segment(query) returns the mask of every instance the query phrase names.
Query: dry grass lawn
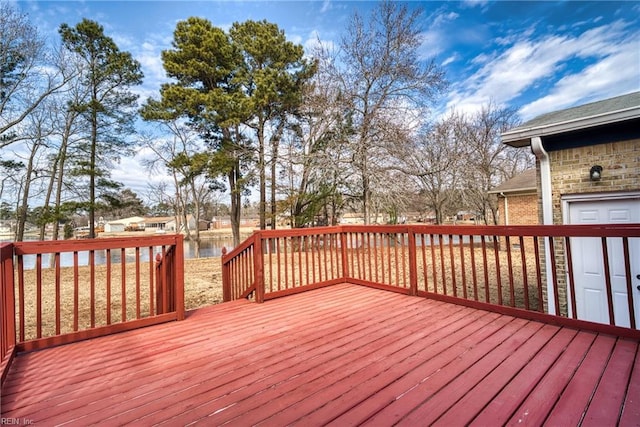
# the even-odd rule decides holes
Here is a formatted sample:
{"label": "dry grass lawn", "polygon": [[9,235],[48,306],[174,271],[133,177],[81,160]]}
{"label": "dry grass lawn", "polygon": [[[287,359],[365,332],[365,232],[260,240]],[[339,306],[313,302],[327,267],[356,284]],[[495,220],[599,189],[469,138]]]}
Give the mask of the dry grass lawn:
{"label": "dry grass lawn", "polygon": [[[19,330],[19,339],[23,340],[56,335],[148,316],[155,308],[155,287],[150,279],[153,264],[142,262],[138,266],[133,262],[122,263],[114,262],[109,270],[105,265],[96,265],[93,271],[88,267],[78,267],[78,287],[74,283],[74,270],[70,267],[61,269],[60,284],[55,284],[55,269],[43,268],[41,279],[41,299],[37,298],[38,290],[35,270],[24,270],[24,332]],[[452,294],[454,286],[459,297],[463,295],[465,282],[468,298],[495,303],[499,302],[498,288],[502,289],[503,304],[510,305],[509,276],[513,277],[515,306],[525,308],[524,300],[528,299],[530,309],[537,309],[538,303],[536,288],[536,270],[531,258],[527,260],[526,271],[529,295],[524,299],[523,291],[524,273],[518,250],[512,254],[512,273],[507,270],[508,261],[506,251],[499,251],[499,269],[496,260],[496,255],[492,249],[486,253],[487,272],[483,267],[483,252],[476,247],[474,263],[470,258],[471,252],[467,247],[464,253],[464,265],[456,249],[453,266],[447,250],[440,257],[440,251],[423,253],[418,251],[418,290],[434,291],[434,282],[438,283],[438,293],[443,293]],[[266,292],[301,286],[315,280],[324,280],[340,277],[338,260],[326,255],[323,250],[317,250],[309,265],[309,252],[290,249],[286,258],[265,267],[266,282],[273,281],[273,287]],[[394,248],[383,248],[371,253],[367,249],[350,252],[350,276],[406,288],[408,281],[408,258],[405,251],[397,253]],[[185,259],[184,269],[185,293],[185,309],[189,310],[222,302],[222,270],[220,257],[194,259]],[[60,311],[60,326],[56,325],[57,305]],[[56,286],[60,289],[60,300],[56,301]],[[37,323],[43,324],[41,332],[36,329]],[[475,275],[477,287],[472,286]],[[123,287],[126,298],[122,301]],[[18,306],[20,324],[22,317]],[[42,319],[38,323],[39,312]]]}
{"label": "dry grass lawn", "polygon": [[[72,267],[60,268],[60,284],[55,284],[55,269],[43,268],[41,279],[41,307],[38,307],[36,271],[32,269],[24,271],[24,335],[21,339],[31,339],[56,335],[56,286],[60,287],[60,321],[59,332],[65,333],[88,328],[93,325],[97,326],[120,322],[123,317],[123,306],[121,297],[123,282],[122,263],[113,263],[109,271],[105,265],[96,265],[93,273],[95,310],[91,313],[91,270],[88,266],[78,267],[78,291],[76,295],[74,283],[74,271]],[[204,306],[222,302],[221,257],[185,259],[185,309],[190,310]],[[151,293],[149,263],[142,262],[137,270],[135,263],[126,263],[124,268],[125,304],[124,316],[126,320],[147,316],[153,303]],[[36,328],[38,312],[41,313],[43,327],[39,334]],[[16,275],[16,299],[20,292]],[[137,306],[137,294],[140,295],[140,307]],[[77,320],[73,309],[78,306]],[[18,317],[20,318],[20,306],[18,305]]]}

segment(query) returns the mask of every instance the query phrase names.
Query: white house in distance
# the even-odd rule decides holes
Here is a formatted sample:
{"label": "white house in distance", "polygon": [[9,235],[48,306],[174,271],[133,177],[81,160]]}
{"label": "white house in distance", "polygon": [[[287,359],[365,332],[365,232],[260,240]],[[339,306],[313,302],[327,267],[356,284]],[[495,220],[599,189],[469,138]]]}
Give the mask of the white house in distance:
{"label": "white house in distance", "polygon": [[144,224],[145,218],[143,217],[135,216],[133,217],[125,218],[111,221],[104,223],[104,232],[121,232],[128,231],[132,229],[144,229]]}
{"label": "white house in distance", "polygon": [[[104,232],[109,233],[113,233],[131,231],[137,231],[149,233],[174,232],[184,231],[184,225],[181,225],[179,230],[176,222],[176,218],[172,216],[168,217],[145,217],[136,216],[125,218],[109,221],[104,224]],[[188,230],[195,230],[196,224],[195,218],[191,215],[187,216]],[[208,225],[207,221],[201,221],[201,225],[200,230],[206,230]]]}

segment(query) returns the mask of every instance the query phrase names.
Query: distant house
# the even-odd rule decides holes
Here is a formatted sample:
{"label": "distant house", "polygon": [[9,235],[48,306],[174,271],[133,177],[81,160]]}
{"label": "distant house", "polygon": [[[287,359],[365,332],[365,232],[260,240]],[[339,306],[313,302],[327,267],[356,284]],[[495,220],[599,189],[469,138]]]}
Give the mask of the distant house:
{"label": "distant house", "polygon": [[104,232],[121,232],[131,230],[140,230],[144,229],[144,224],[145,218],[137,216],[105,222],[104,227]]}
{"label": "distant house", "polygon": [[0,236],[8,236],[13,234],[11,224],[10,222],[4,222],[0,221]]}
{"label": "distant house", "polygon": [[[220,218],[214,217],[209,224],[209,230],[227,229],[231,229],[231,221],[228,217]],[[259,218],[255,217],[242,217],[240,220],[240,227],[255,228],[259,227]]]}
{"label": "distant house", "polygon": [[160,232],[169,231],[168,225],[171,221],[175,222],[175,218],[171,216],[165,217],[150,217],[144,219],[144,226],[146,232],[160,233]]}
{"label": "distant house", "polygon": [[[339,223],[343,225],[356,224],[364,224],[364,214],[360,212],[351,212],[349,213],[345,213],[340,217]],[[378,215],[370,214],[370,224],[385,224],[387,221],[387,216],[384,214],[379,213]]]}
{"label": "distant house", "polygon": [[[540,222],[547,225],[574,224],[640,223],[640,91],[543,115],[501,134],[502,141],[510,146],[531,149],[536,156],[536,187],[541,209]],[[602,250],[594,239],[573,239],[577,244],[572,245],[572,269],[576,286],[576,306],[581,319],[608,323],[608,300]],[[634,295],[628,295],[621,241],[612,241],[608,252],[609,258],[612,303],[614,307],[616,325],[629,326],[628,297],[632,298],[636,318],[640,317],[640,292],[635,289],[640,282],[634,277],[640,273],[640,239],[630,239],[629,245]],[[560,311],[564,313],[573,311],[567,301],[566,277],[559,277]],[[563,266],[566,260],[562,245],[556,242],[556,265]],[[546,277],[550,305],[554,304],[552,279]],[[549,247],[544,247],[546,263],[550,262]]]}
{"label": "distant house", "polygon": [[489,192],[489,194],[495,194],[498,198],[498,225],[530,225],[539,224],[538,207],[538,197],[536,179],[536,169],[530,169],[511,178]]}

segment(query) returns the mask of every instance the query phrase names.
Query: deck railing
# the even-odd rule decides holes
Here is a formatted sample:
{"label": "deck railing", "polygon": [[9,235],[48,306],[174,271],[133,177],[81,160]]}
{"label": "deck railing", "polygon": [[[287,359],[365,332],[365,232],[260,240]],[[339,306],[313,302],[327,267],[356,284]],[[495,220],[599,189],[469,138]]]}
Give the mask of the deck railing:
{"label": "deck railing", "polygon": [[149,325],[184,318],[184,251],[182,234],[129,238],[112,238],[66,241],[48,241],[7,243],[0,246],[1,319],[2,323],[0,342],[3,366],[18,351],[27,351],[99,336]]}
{"label": "deck railing", "polygon": [[[634,305],[634,285],[632,280],[630,247],[640,247],[640,224],[627,225],[561,226],[345,226],[287,230],[273,230],[257,231],[239,247],[222,257],[224,301],[253,296],[259,302],[288,294],[341,282],[347,282],[480,307],[504,307],[503,312],[523,312],[577,319],[584,318],[576,301],[576,281],[573,269],[573,254],[576,249],[595,250],[600,260],[607,297],[606,310],[609,325],[638,328],[638,312]],[[612,293],[613,264],[625,281],[623,298]]]}

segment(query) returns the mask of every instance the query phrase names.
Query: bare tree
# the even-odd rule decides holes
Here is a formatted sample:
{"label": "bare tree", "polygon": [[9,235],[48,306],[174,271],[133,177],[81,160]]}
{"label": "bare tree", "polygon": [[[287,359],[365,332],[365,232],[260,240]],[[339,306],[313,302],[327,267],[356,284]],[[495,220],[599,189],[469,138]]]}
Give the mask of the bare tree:
{"label": "bare tree", "polygon": [[16,210],[17,229],[15,239],[21,242],[24,238],[30,199],[34,196],[33,192],[42,190],[35,185],[44,178],[46,178],[46,169],[42,166],[46,157],[48,139],[52,132],[52,124],[51,117],[47,108],[42,104],[39,108],[35,109],[27,118],[23,124],[21,140],[24,150],[22,155],[25,166],[24,174],[21,187],[17,198],[19,201]]}
{"label": "bare tree", "polygon": [[490,101],[476,113],[459,121],[457,133],[463,140],[466,151],[466,164],[462,185],[465,204],[484,217],[485,223],[492,222],[497,225],[497,201],[487,193],[502,182],[531,167],[534,163],[533,155],[522,150],[518,150],[501,143],[500,133],[514,127],[520,122],[515,109],[502,108]]}
{"label": "bare tree", "polygon": [[339,101],[340,91],[324,68],[320,66],[319,71],[303,89],[305,103],[298,109],[296,124],[289,131],[284,141],[285,148],[280,161],[282,182],[279,187],[281,192],[285,197],[281,204],[281,212],[287,212],[290,217],[292,227],[302,227],[309,224],[335,224],[343,206],[342,187],[348,176],[349,158],[344,149],[349,131],[347,121]]}
{"label": "bare tree", "polygon": [[355,134],[351,140],[352,164],[355,176],[358,180],[357,190],[366,222],[369,222],[371,199],[376,187],[372,181],[378,167],[373,161],[385,152],[384,146],[390,143],[386,131],[390,118],[405,120],[408,112],[423,109],[445,86],[444,74],[433,60],[424,60],[417,55],[422,39],[420,25],[420,11],[409,12],[406,6],[385,0],[376,7],[367,21],[358,15],[354,15],[340,44],[337,60],[333,64],[334,80],[339,83],[346,107],[350,112]]}
{"label": "bare tree", "polygon": [[468,168],[465,155],[466,149],[463,144],[463,140],[457,132],[461,128],[458,123],[463,118],[454,111],[434,125],[427,127],[412,137],[407,139],[405,144],[395,146],[392,154],[398,161],[396,168],[411,178],[415,184],[416,191],[425,198],[427,207],[434,212],[437,224],[443,223],[445,217],[457,209],[455,196],[462,180],[464,171]]}
{"label": "bare tree", "polygon": [[49,96],[64,86],[72,76],[64,66],[64,61],[57,61],[55,55],[50,54],[45,48],[45,41],[38,33],[37,29],[30,23],[26,15],[20,13],[10,2],[0,2],[0,149],[14,143],[13,129],[22,122]]}

